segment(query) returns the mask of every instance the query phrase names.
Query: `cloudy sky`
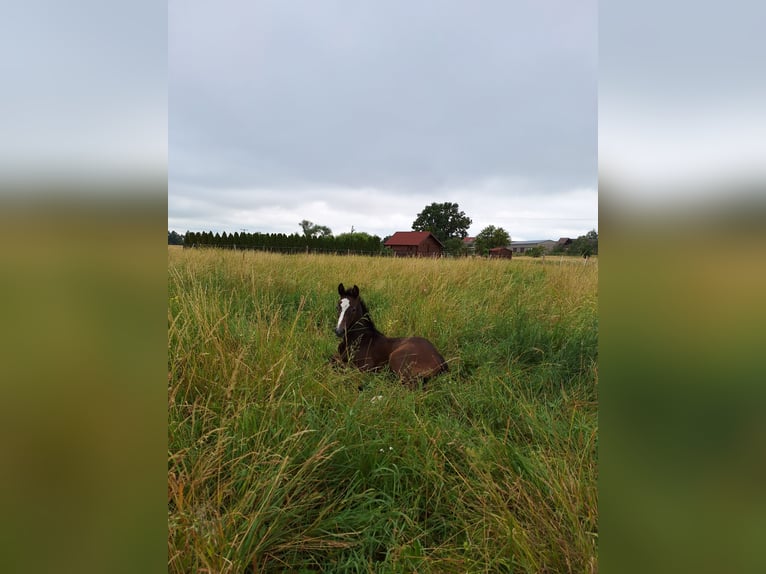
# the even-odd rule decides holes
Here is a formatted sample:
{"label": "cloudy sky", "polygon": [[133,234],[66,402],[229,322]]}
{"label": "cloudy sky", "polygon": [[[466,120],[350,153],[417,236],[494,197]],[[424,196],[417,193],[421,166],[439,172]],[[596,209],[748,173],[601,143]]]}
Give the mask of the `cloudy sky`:
{"label": "cloudy sky", "polygon": [[601,201],[619,199],[628,210],[658,207],[666,212],[669,207],[685,215],[689,209],[704,206],[705,202],[747,193],[752,181],[762,191],[766,180],[766,76],[763,72],[763,55],[766,51],[766,37],[763,33],[766,5],[758,2],[702,3],[691,0],[647,0],[640,2],[601,3],[599,10],[599,167],[603,179]]}
{"label": "cloudy sky", "polygon": [[598,227],[597,174],[597,3],[560,1],[495,2],[399,1],[232,1],[169,1],[168,70],[168,229],[299,233],[303,218],[331,228],[335,234],[355,230],[383,236],[410,228],[419,211],[432,202],[456,202],[472,220],[471,236],[490,224],[505,228],[514,240],[576,237]]}

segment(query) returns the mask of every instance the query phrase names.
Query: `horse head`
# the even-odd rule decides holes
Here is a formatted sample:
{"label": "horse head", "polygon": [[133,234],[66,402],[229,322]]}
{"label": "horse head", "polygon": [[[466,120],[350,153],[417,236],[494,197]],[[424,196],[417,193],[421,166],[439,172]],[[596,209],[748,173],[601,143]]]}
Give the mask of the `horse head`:
{"label": "horse head", "polygon": [[348,330],[352,326],[363,317],[366,312],[364,305],[359,297],[359,289],[355,284],[350,290],[346,290],[341,282],[338,287],[338,291],[340,299],[337,305],[338,320],[335,330],[336,335],[342,337]]}

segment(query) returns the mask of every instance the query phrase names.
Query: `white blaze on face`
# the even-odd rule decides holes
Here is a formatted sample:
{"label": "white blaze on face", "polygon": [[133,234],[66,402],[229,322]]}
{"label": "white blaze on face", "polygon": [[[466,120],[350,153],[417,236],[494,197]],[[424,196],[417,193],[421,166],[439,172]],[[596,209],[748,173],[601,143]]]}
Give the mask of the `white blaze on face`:
{"label": "white blaze on face", "polygon": [[348,298],[343,298],[340,302],[341,309],[338,321],[336,328],[336,331],[340,329],[345,313],[350,305]]}

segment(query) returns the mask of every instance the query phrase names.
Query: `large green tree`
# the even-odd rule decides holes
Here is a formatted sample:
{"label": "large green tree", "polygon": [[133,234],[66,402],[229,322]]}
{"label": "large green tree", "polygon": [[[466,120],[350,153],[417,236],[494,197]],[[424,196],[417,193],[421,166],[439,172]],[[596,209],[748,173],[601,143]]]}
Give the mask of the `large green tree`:
{"label": "large green tree", "polygon": [[451,239],[464,239],[468,234],[468,229],[472,221],[464,212],[460,211],[457,203],[444,202],[446,203],[433,203],[423,209],[412,224],[412,229],[416,231],[430,231],[443,243]]}
{"label": "large green tree", "polygon": [[490,249],[496,247],[508,246],[511,240],[509,235],[503,228],[490,225],[482,230],[476,237],[475,242],[475,247],[476,253],[484,254]]}
{"label": "large green tree", "polygon": [[306,238],[323,237],[327,237],[332,236],[332,232],[329,227],[315,224],[312,222],[307,220],[303,220],[298,224],[302,229],[304,234]]}

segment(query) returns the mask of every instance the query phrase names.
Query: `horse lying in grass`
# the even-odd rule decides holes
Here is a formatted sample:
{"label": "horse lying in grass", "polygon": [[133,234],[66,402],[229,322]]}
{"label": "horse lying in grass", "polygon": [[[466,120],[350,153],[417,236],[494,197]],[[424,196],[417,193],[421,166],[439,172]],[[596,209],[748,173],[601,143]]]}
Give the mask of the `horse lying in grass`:
{"label": "horse lying in grass", "polygon": [[341,282],[338,287],[340,298],[337,306],[338,318],[335,330],[336,335],[342,338],[337,355],[332,359],[337,362],[350,363],[362,371],[378,371],[387,365],[407,385],[414,386],[417,381],[424,381],[442,372],[448,371],[448,366],[445,360],[429,340],[419,337],[389,338],[376,329],[365,303],[359,296],[359,288],[355,285],[347,291]]}

